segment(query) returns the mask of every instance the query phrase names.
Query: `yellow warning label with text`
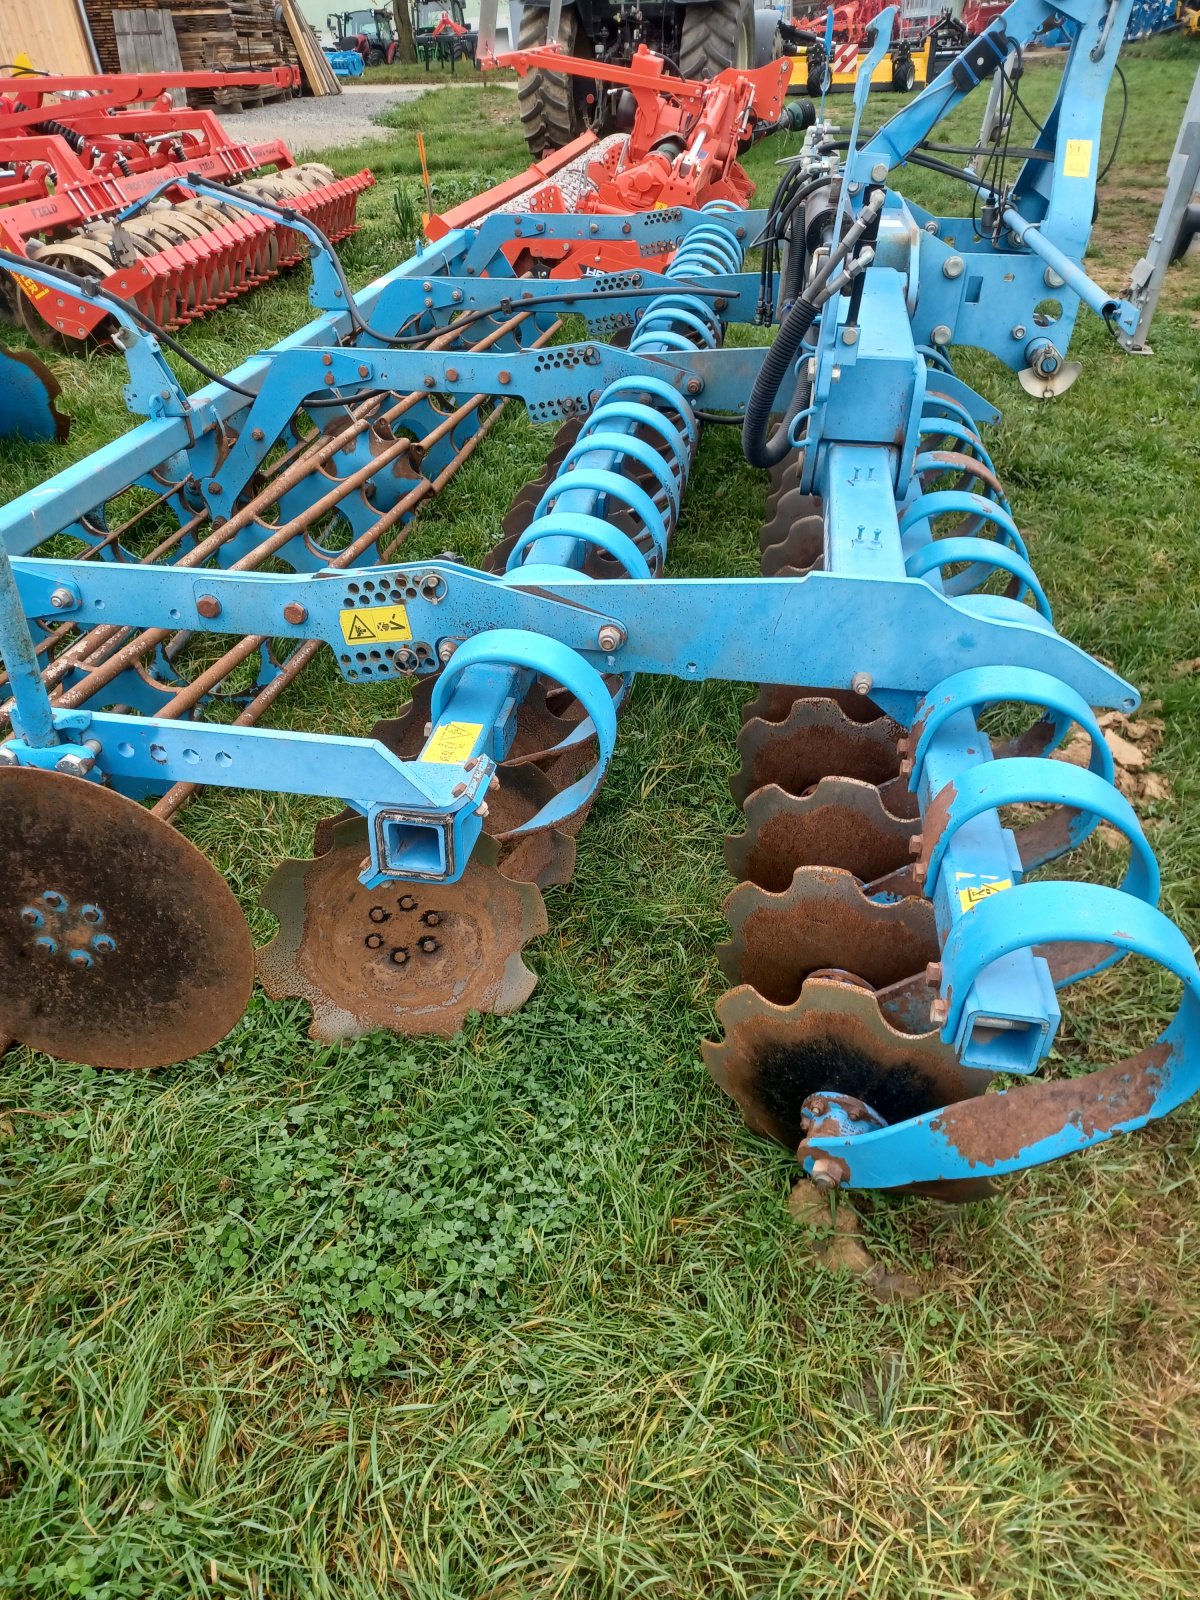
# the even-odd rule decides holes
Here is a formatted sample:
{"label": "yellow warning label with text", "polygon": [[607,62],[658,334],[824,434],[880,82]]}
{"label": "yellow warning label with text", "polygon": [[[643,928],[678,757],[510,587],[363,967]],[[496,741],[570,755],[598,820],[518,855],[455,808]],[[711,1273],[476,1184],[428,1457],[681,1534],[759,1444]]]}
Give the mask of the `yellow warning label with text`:
{"label": "yellow warning label with text", "polygon": [[462,722],[449,722],[439,726],[418,758],[423,762],[446,763],[457,763],[465,761],[471,754],[482,731],[482,724]]}
{"label": "yellow warning label with text", "polygon": [[1086,178],[1090,175],[1093,149],[1093,141],[1088,139],[1069,139],[1066,144],[1062,176],[1070,178]]}
{"label": "yellow warning label with text", "polygon": [[965,912],[971,909],[989,896],[1012,888],[1012,879],[1005,878],[973,883],[965,887],[959,887],[957,891],[961,908]]}
{"label": "yellow warning label with text", "polygon": [[341,610],[339,614],[341,630],[347,643],[356,644],[386,644],[411,640],[412,636],[405,607],[400,604]]}

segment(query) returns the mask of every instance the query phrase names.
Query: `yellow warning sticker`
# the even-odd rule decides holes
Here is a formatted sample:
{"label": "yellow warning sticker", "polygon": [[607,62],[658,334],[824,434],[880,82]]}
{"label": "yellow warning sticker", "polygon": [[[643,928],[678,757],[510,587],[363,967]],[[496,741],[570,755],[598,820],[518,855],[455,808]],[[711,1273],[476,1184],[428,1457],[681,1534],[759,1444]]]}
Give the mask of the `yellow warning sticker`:
{"label": "yellow warning sticker", "polygon": [[958,894],[962,911],[966,912],[973,908],[983,900],[992,895],[1012,888],[1012,879],[1005,878],[985,881],[977,881],[966,887],[959,887]]}
{"label": "yellow warning sticker", "polygon": [[1089,139],[1069,139],[1066,144],[1063,169],[1063,176],[1069,178],[1088,178],[1091,172],[1093,141]]}
{"label": "yellow warning sticker", "polygon": [[342,610],[339,614],[341,629],[346,643],[359,644],[389,643],[411,640],[412,636],[405,607],[401,605],[391,605]]}
{"label": "yellow warning sticker", "polygon": [[418,759],[423,762],[446,763],[457,763],[465,761],[471,754],[482,731],[482,724],[459,722],[449,722],[439,726]]}

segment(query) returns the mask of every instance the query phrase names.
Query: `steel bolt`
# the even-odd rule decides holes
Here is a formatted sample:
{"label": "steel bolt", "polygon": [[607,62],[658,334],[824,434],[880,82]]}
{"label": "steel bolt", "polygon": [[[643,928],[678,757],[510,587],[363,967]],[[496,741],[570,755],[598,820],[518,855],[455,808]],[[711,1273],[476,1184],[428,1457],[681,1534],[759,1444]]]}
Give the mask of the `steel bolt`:
{"label": "steel bolt", "polygon": [[322,364],[327,367],[332,366],[332,356],[328,351],[322,355],[321,360]]}
{"label": "steel bolt", "polygon": [[434,927],[440,925],[441,919],[441,914],[435,910],[429,910],[422,914],[421,921],[425,926]]}
{"label": "steel bolt", "polygon": [[432,935],[422,936],[418,941],[418,947],[422,953],[427,954],[435,953],[440,947],[439,941]]}
{"label": "steel bolt", "polygon": [[926,982],[932,987],[940,987],[943,975],[943,970],[940,962],[929,962],[925,971]]}
{"label": "steel bolt", "polygon": [[215,495],[220,495],[222,492],[222,487],[220,483],[214,480],[209,483],[209,493]]}
{"label": "steel bolt", "polygon": [[40,955],[53,956],[57,951],[56,941],[51,937],[43,935],[38,937],[34,942],[34,947]]}
{"label": "steel bolt", "polygon": [[924,231],[935,236],[939,233],[939,224],[936,220],[930,219],[924,226]]}
{"label": "steel bolt", "polygon": [[865,672],[857,672],[852,676],[851,687],[854,693],[860,696],[867,696],[873,687],[873,679],[871,675]]}
{"label": "steel bolt", "polygon": [[63,585],[53,590],[50,597],[52,607],[56,609],[69,609],[75,604],[75,597],[71,590]]}
{"label": "steel bolt", "polygon": [[40,927],[44,921],[42,914],[32,907],[25,907],[20,914],[20,920],[27,927]]}
{"label": "steel bolt", "polygon": [[506,369],[502,369],[498,375],[498,380],[501,385],[508,385],[511,381],[511,373]]}
{"label": "steel bolt", "polygon": [[68,958],[69,964],[78,969],[90,969],[94,964],[93,958],[88,951],[76,948],[69,952]]}
{"label": "steel bolt", "polygon": [[1025,338],[1027,330],[1025,324],[1016,324],[1012,330],[1012,336],[1015,340]]}
{"label": "steel bolt", "polygon": [[0,747],[0,767],[6,767],[18,765],[18,758],[16,750],[6,745]]}
{"label": "steel bolt", "polygon": [[414,896],[407,894],[400,897],[397,902],[398,908],[402,911],[409,912],[416,908],[417,902]]}
{"label": "steel bolt", "polygon": [[265,438],[265,432],[260,428],[257,427],[251,430],[251,438],[256,442],[263,442]]}
{"label": "steel bolt", "polygon": [[931,332],[931,341],[936,346],[944,346],[950,343],[952,336],[952,330],[948,325],[940,324],[934,327]]}
{"label": "steel bolt", "polygon": [[368,378],[370,370],[367,364],[360,364],[357,370],[359,378],[364,379]]}
{"label": "steel bolt", "polygon": [[1043,280],[1046,287],[1054,289],[1061,288],[1065,281],[1054,269],[1047,267],[1044,272],[1043,276]]}
{"label": "steel bolt", "polygon": [[427,374],[423,380],[425,389],[434,389],[436,381],[432,374]]}
{"label": "steel bolt", "polygon": [[461,782],[453,786],[451,791],[453,798],[461,797],[466,791],[467,785]]}
{"label": "steel bolt", "polygon": [[308,611],[303,605],[297,602],[288,602],[283,609],[283,616],[285,621],[293,625],[303,624],[308,618]]}
{"label": "steel bolt", "polygon": [[93,937],[91,944],[93,949],[100,955],[112,954],[116,948],[116,942],[107,934],[100,934]]}
{"label": "steel bolt", "polygon": [[918,833],[909,837],[908,842],[908,848],[910,853],[914,855],[919,855],[921,851],[923,843],[922,835]]}
{"label": "steel bolt", "polygon": [[939,1027],[945,1023],[948,1015],[948,1003],[940,997],[931,1002],[929,1012],[931,1021]]}
{"label": "steel bolt", "polygon": [[614,624],[606,623],[599,628],[597,636],[597,643],[600,650],[606,653],[614,652],[622,646],[626,638],[626,634],[622,628]]}
{"label": "steel bolt", "polygon": [[67,754],[58,759],[55,764],[55,770],[62,774],[78,778],[83,778],[90,772],[95,763],[95,756],[85,755]]}
{"label": "steel bolt", "polygon": [[886,163],[882,162],[876,162],[871,169],[871,177],[874,182],[881,183],[885,182],[888,176],[889,169]]}
{"label": "steel bolt", "polygon": [[459,372],[457,368],[447,368],[445,374],[446,380],[452,383],[457,382],[459,377]]}
{"label": "steel bolt", "polygon": [[854,181],[847,184],[847,190],[850,195],[857,195],[861,189],[861,183]]}
{"label": "steel bolt", "polygon": [[839,1188],[841,1180],[840,1164],[827,1158],[818,1158],[814,1163],[809,1175],[812,1183],[823,1194]]}
{"label": "steel bolt", "polygon": [[486,801],[481,801],[475,809],[475,815],[484,820],[488,817],[490,809]]}
{"label": "steel bolt", "polygon": [[686,392],[690,395],[695,396],[700,394],[703,389],[703,382],[699,377],[694,377],[689,379],[686,385]]}
{"label": "steel bolt", "polygon": [[857,343],[859,338],[859,329],[854,326],[845,326],[842,330],[841,337],[843,344],[851,346]]}
{"label": "steel bolt", "polygon": [[451,298],[454,303],[460,303],[463,299],[463,292],[459,289],[453,289]]}
{"label": "steel bolt", "polygon": [[961,256],[954,255],[947,258],[942,267],[943,275],[948,279],[957,279],[964,272],[965,262]]}
{"label": "steel bolt", "polygon": [[393,964],[401,966],[407,963],[409,959],[409,951],[407,947],[397,947],[392,950],[390,958]]}
{"label": "steel bolt", "polygon": [[454,653],[457,647],[456,642],[450,639],[445,639],[438,645],[438,657],[443,663],[448,662]]}
{"label": "steel bolt", "polygon": [[204,619],[214,619],[220,615],[222,610],[221,604],[215,596],[209,595],[202,595],[197,601],[197,612]]}

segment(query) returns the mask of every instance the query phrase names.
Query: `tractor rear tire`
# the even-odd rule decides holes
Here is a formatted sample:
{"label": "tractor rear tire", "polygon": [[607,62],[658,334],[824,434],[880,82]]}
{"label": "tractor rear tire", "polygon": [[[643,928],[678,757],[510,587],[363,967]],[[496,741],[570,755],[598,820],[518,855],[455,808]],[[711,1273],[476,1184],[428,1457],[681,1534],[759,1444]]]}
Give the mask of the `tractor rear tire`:
{"label": "tractor rear tire", "polygon": [[753,0],[715,0],[712,4],[692,3],[685,8],[681,28],[679,67],[684,77],[690,80],[708,80],[731,66],[749,70],[756,65],[755,19]]}
{"label": "tractor rear tire", "polygon": [[[519,79],[517,89],[519,112],[527,145],[533,156],[538,159],[548,151],[565,147],[588,129],[588,118],[584,95],[600,93],[598,86],[580,78],[539,70],[529,72]],[[588,57],[594,56],[594,47],[580,26],[578,15],[573,7],[564,6],[561,13],[559,41],[566,55]],[[545,45],[549,12],[526,4],[522,13],[519,38],[520,50],[532,50]]]}

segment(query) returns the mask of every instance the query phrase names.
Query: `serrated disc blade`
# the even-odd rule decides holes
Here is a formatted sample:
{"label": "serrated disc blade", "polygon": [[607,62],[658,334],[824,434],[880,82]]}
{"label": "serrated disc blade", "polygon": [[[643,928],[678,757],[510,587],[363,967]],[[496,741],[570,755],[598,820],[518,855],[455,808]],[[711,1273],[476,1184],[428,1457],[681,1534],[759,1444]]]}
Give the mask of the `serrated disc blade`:
{"label": "serrated disc blade", "polygon": [[826,866],[846,869],[866,883],[910,865],[912,855],[909,845],[915,824],[888,811],[876,787],[854,779],[827,776],[803,796],[793,796],[774,784],[752,792],[745,804],[746,833],[725,840],[725,860],[732,876],[776,893],[786,891],[798,866]]}
{"label": "serrated disc blade", "polygon": [[481,839],[462,879],[453,885],[395,881],[369,891],[357,879],[367,848],[366,826],[360,820],[337,825],[329,852],[313,861],[285,861],[263,891],[262,904],[280,919],[279,935],[258,953],[259,977],[271,997],[299,996],[312,1005],[311,1037],[330,1042],[384,1028],[406,1035],[454,1035],[470,1011],[504,1013],[517,1009],[531,995],[537,980],[520,955],[528,941],[548,931],[541,892],[533,884],[512,882],[497,869],[495,843]]}
{"label": "serrated disc blade", "polygon": [[731,939],[716,949],[721,968],[731,984],[749,984],[770,1001],[786,1006],[796,998],[805,979],[814,972],[832,968],[856,976],[877,991],[903,982],[938,960],[939,949],[931,902],[919,898],[882,904],[868,899],[853,874],[833,868],[800,867],[786,891],[777,895],[745,882],[728,896],[724,910],[731,929]]}

